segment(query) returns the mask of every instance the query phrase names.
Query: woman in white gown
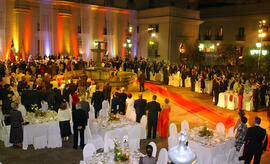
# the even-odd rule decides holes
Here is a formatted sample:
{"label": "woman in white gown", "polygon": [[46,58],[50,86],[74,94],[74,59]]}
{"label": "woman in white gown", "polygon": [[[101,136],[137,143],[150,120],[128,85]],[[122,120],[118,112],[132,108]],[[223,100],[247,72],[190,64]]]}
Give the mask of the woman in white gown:
{"label": "woman in white gown", "polygon": [[126,109],[127,107],[126,112],[126,117],[129,118],[131,117],[131,114],[133,110],[135,113],[134,103],[134,99],[132,98],[132,94],[130,93],[127,94],[126,105]]}

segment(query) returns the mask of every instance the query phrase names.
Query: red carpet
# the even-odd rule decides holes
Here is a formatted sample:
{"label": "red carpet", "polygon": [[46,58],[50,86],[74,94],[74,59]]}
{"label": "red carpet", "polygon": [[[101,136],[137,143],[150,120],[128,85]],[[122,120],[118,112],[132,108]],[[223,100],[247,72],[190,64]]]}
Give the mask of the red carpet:
{"label": "red carpet", "polygon": [[162,95],[163,96],[168,98],[174,101],[175,102],[185,110],[191,113],[195,114],[199,117],[203,118],[209,121],[209,123],[216,124],[220,122],[221,122],[225,125],[226,129],[229,129],[230,127],[235,125],[235,120],[231,118],[224,116],[223,114],[212,109],[204,106],[200,104],[182,97],[178,94],[174,92],[170,91],[165,88],[161,86],[150,83],[146,82],[148,83],[145,83],[145,87],[149,89]]}
{"label": "red carpet", "polygon": [[[202,118],[207,120],[214,125],[215,125],[220,122],[221,122],[225,125],[226,129],[228,129],[233,126],[235,125],[235,120],[232,118],[224,116],[223,114],[210,108],[204,106],[198,103],[187,99],[174,92],[170,91],[163,87],[158,85],[153,84],[149,82],[146,82],[145,85],[146,88],[150,89],[150,90],[159,94],[172,100],[185,110]],[[268,143],[267,150],[270,150],[270,137],[268,137]]]}

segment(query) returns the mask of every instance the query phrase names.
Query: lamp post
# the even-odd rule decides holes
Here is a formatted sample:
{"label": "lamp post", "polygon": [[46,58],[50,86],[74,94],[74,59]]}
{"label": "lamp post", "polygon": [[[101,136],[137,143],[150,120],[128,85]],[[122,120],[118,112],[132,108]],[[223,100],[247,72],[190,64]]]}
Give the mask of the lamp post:
{"label": "lamp post", "polygon": [[265,30],[266,28],[266,20],[263,20],[259,21],[259,26],[258,35],[260,42],[258,43],[256,43],[256,47],[260,49],[259,51],[258,62],[258,71],[260,71],[260,59],[262,52],[262,46],[263,38],[267,37],[266,36]]}
{"label": "lamp post", "polygon": [[128,52],[128,56],[127,54],[128,58],[130,58],[130,51],[132,47],[132,44],[131,39],[127,38],[125,44],[124,42],[124,46],[127,50]]}

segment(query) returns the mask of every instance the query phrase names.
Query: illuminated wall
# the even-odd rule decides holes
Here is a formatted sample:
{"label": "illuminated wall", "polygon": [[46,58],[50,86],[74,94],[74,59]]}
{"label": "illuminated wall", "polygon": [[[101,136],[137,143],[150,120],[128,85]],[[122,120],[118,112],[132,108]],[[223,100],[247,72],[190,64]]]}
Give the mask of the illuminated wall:
{"label": "illuminated wall", "polygon": [[[95,48],[94,42],[103,40],[107,41],[107,48],[109,57],[119,56],[124,57],[125,53],[124,44],[125,38],[126,40],[127,25],[130,24],[136,29],[136,11],[83,4],[54,0],[39,1],[37,0],[27,0],[23,1],[19,0],[0,0],[0,51],[1,59],[10,59],[10,55],[12,54],[12,41],[14,46],[15,55],[20,58],[26,58],[30,55],[35,56],[63,55],[76,57],[80,56],[84,59],[93,59],[96,54],[90,50]],[[135,30],[131,37],[135,44],[131,52],[134,57],[136,54],[136,32]]]}

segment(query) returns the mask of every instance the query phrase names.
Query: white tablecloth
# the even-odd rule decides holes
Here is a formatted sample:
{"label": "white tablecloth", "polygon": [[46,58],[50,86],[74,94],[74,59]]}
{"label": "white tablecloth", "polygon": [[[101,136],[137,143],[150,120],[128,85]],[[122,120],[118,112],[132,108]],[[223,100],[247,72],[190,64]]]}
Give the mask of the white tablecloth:
{"label": "white tablecloth", "polygon": [[43,146],[51,148],[62,147],[62,142],[60,132],[59,122],[50,122],[48,123],[39,124],[25,125],[23,128],[23,148],[25,151],[28,147],[28,145],[34,144],[35,137],[38,137],[45,136],[47,139],[46,145],[43,145]]}
{"label": "white tablecloth", "polygon": [[124,136],[129,136],[129,138],[140,139],[141,125],[137,123],[135,123],[131,125],[125,125],[121,127],[119,126],[114,127],[116,128],[110,127],[108,127],[104,128],[100,126],[98,127],[97,132],[100,135],[104,138],[105,138],[105,136],[109,137],[113,139],[115,138],[119,140],[122,140]]}
{"label": "white tablecloth", "polygon": [[86,159],[85,163],[88,164],[118,164],[122,163],[123,164],[138,164],[139,162],[139,158],[145,156],[142,153],[138,152],[130,152],[129,155],[129,160],[124,162],[115,162],[114,159],[114,154],[113,152],[110,152],[106,153],[101,153],[95,154],[90,158]]}
{"label": "white tablecloth", "polygon": [[209,148],[209,147],[201,145],[200,143],[192,141],[189,141],[189,146],[192,151],[196,153],[197,157],[196,164],[212,164],[213,162],[214,157],[219,154],[223,154],[229,152],[229,151],[234,145],[234,139],[232,139],[222,143],[224,144],[217,145],[214,147]]}

